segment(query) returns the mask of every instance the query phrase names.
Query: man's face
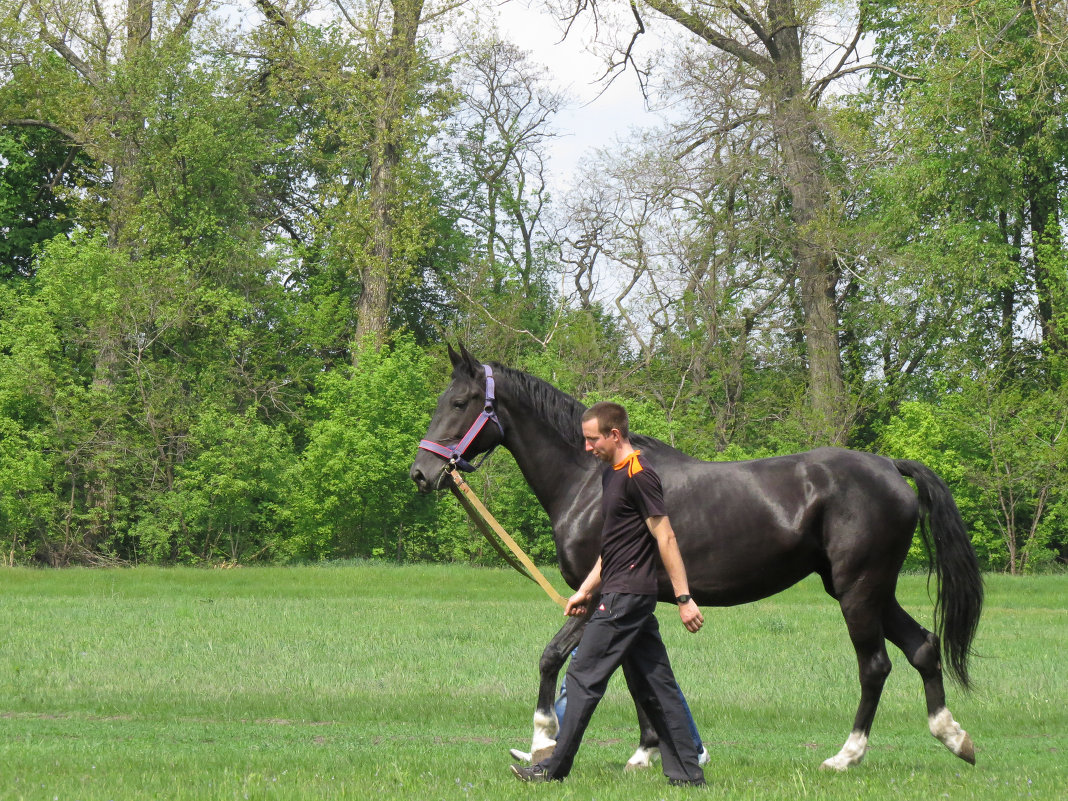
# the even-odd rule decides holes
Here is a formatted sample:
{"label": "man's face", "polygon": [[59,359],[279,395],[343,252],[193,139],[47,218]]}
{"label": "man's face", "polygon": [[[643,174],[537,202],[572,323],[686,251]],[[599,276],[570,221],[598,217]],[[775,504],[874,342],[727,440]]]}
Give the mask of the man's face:
{"label": "man's face", "polygon": [[600,432],[600,424],[597,418],[582,422],[582,430],[585,442],[585,450],[601,460],[609,464],[615,464],[615,456],[620,444],[619,430],[612,429],[607,436]]}

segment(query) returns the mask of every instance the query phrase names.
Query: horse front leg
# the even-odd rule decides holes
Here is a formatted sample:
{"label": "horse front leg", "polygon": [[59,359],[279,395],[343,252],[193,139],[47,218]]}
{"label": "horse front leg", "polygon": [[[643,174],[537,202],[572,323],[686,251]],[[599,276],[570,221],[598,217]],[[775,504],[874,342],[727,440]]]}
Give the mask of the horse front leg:
{"label": "horse front leg", "polygon": [[[559,673],[564,664],[580,641],[588,620],[587,616],[569,618],[545,648],[539,662],[540,681],[537,703],[533,719],[533,734],[529,761],[536,763],[549,757],[555,747],[559,725],[555,709]],[[592,603],[588,606],[591,611],[596,606]],[[512,756],[521,756],[514,752]]]}

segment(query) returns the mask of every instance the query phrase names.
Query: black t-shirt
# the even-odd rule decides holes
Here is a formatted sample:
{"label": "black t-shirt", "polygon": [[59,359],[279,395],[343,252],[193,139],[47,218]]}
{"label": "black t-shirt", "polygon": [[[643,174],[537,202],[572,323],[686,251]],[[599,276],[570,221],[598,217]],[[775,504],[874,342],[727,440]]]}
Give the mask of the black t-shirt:
{"label": "black t-shirt", "polygon": [[636,451],[616,466],[606,468],[602,477],[602,504],[604,519],[601,553],[602,563],[602,592],[619,592],[641,594],[657,594],[656,574],[658,546],[645,521],[649,517],[666,515],[660,478],[640,456],[640,452]]}

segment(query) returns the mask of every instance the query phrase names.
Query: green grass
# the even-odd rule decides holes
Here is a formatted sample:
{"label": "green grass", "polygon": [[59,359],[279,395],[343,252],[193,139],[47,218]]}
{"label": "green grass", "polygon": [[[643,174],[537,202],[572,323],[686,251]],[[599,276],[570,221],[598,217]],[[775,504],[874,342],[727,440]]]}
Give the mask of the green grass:
{"label": "green grass", "polygon": [[[451,567],[356,566],[225,570],[147,569],[92,571],[0,570],[0,799],[487,799],[676,799],[941,799],[1064,798],[1068,780],[1068,577],[987,578],[988,597],[973,667],[976,688],[970,695],[950,686],[950,709],[975,740],[978,763],[974,768],[956,759],[927,733],[920,680],[897,651],[865,763],[840,776],[817,769],[848,736],[858,696],[855,661],[838,610],[814,580],[757,605],[707,611],[701,634],[687,635],[668,606],[661,613],[668,649],[712,757],[705,791],[669,788],[659,770],[625,776],[621,768],[637,742],[633,708],[619,676],[595,715],[571,777],[563,785],[524,786],[508,774],[508,747],[528,747],[540,652],[563,619],[536,587],[509,571]],[[924,578],[905,577],[899,597],[927,625],[931,608]]]}

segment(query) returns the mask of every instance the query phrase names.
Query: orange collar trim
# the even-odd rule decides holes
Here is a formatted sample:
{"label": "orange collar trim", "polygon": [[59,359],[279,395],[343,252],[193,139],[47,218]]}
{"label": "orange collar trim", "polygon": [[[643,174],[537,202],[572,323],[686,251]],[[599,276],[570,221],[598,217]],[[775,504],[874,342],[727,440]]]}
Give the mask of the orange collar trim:
{"label": "orange collar trim", "polygon": [[642,451],[636,450],[614,466],[614,470],[628,469],[628,477],[632,477],[644,469],[637,458]]}

